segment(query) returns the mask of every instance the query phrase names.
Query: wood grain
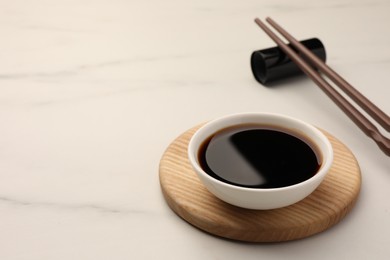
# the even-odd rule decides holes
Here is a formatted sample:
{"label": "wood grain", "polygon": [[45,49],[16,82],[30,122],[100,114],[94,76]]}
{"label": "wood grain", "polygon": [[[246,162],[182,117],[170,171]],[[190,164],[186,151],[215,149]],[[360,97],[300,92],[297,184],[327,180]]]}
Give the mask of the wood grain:
{"label": "wood grain", "polygon": [[185,132],[170,144],[161,159],[159,169],[160,184],[165,199],[172,210],[178,215],[189,223],[198,228],[214,235],[230,239],[252,242],[273,242],[293,240],[310,236],[326,230],[340,221],[353,207],[357,199],[360,190],[361,182],[360,168],[355,158],[349,149],[337,139],[328,133],[324,132],[331,141],[335,154],[334,162],[330,171],[321,184],[313,193],[303,200],[288,207],[266,211],[245,209],[230,205],[218,199],[207,190],[200,181],[189,163],[187,156],[187,146],[190,139],[199,126]]}

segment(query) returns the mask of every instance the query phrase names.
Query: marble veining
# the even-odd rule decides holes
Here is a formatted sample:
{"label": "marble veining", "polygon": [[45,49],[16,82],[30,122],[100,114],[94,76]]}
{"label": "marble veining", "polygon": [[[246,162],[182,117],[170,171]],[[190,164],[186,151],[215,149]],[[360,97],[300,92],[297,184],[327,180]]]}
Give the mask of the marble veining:
{"label": "marble veining", "polygon": [[141,214],[141,215],[153,213],[153,212],[143,210],[119,208],[120,207],[116,208],[108,206],[95,204],[79,204],[69,203],[69,204],[58,202],[46,202],[40,201],[24,200],[16,199],[8,197],[0,197],[0,203],[4,205],[10,205],[14,207],[23,207],[41,209],[43,208],[48,209],[56,210],[77,211],[91,211],[104,213],[115,214],[125,214],[123,215]]}

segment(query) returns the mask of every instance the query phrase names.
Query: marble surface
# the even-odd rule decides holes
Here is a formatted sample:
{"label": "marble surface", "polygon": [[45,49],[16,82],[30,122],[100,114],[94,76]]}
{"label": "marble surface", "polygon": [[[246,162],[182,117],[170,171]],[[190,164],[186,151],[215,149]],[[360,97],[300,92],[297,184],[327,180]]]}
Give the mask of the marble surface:
{"label": "marble surface", "polygon": [[[250,70],[249,59],[251,51],[275,45],[253,22],[253,18],[271,16],[299,39],[319,37],[326,46],[329,64],[389,115],[390,28],[390,2],[386,0],[332,0],[328,1],[288,0],[207,1],[151,0],[62,0],[10,1],[0,0],[0,259],[94,259],[386,259],[390,254],[388,240],[390,236],[390,160],[306,77],[289,80],[274,88],[265,88],[255,81]],[[158,177],[158,165],[163,152],[173,139],[192,126],[219,116],[244,111],[281,113],[299,118],[327,130],[346,144],[358,159],[363,174],[363,184],[359,200],[352,212],[342,222],[325,232],[299,241],[271,244],[247,244],[216,238],[196,229],[180,219],[168,208],[161,194]]]}

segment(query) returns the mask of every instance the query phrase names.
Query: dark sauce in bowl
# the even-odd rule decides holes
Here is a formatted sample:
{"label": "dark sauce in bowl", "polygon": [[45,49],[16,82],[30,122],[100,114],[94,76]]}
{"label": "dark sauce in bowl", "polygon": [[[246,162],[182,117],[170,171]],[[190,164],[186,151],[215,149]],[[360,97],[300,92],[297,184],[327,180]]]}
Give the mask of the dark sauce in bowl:
{"label": "dark sauce in bowl", "polygon": [[304,136],[271,126],[251,125],[240,125],[223,129],[214,134],[203,142],[199,150],[198,157],[201,168],[210,176],[223,182],[242,187],[257,188],[277,188],[284,187],[300,183],[314,176],[321,166],[321,159],[316,151],[315,147]]}

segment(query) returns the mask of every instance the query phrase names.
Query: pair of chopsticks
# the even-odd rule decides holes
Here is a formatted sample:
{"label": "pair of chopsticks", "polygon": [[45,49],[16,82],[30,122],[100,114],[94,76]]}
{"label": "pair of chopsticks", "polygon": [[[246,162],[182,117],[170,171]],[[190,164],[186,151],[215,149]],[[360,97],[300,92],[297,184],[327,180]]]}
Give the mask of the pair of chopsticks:
{"label": "pair of chopsticks", "polygon": [[[390,117],[381,110],[333,70],[297,40],[274,21],[270,17],[265,20],[290,43],[303,57],[311,63],[309,64],[304,60],[292,49],[279,38],[268,26],[256,17],[255,21],[260,27],[279,47],[301,70],[317,84],[362,131],[368,136],[373,139],[382,151],[388,156],[390,156],[390,139],[383,135],[373,123],[367,118],[324,79],[317,70],[323,73],[327,77],[346,94],[364,111],[378,124],[387,131],[390,131]],[[313,69],[314,67],[318,70]]]}

